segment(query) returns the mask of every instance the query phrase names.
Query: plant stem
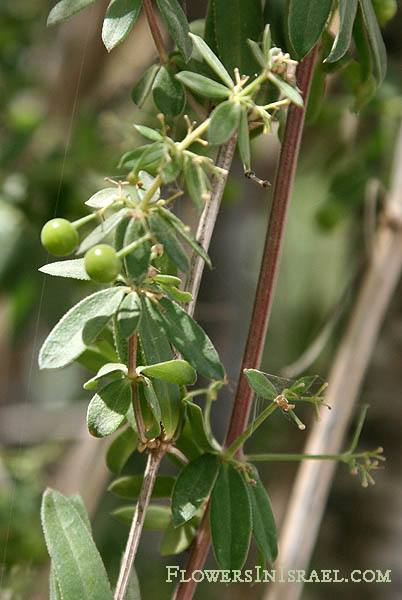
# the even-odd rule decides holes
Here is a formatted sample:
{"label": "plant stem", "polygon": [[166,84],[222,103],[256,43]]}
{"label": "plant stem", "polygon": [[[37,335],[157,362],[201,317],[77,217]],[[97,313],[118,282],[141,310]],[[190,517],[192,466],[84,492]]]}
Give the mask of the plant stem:
{"label": "plant stem", "polygon": [[[199,222],[197,231],[196,238],[200,245],[208,252],[209,247],[218,214],[222,197],[225,187],[227,175],[215,176],[211,196],[207,202],[204,209]],[[185,289],[191,293],[193,300],[187,305],[187,311],[190,316],[194,316],[195,307],[199,290],[205,262],[199,255],[194,252],[191,258],[191,264],[190,273],[186,281]],[[216,166],[229,171],[233,158],[236,145],[237,137],[233,136],[230,140],[220,147],[216,162]]]}
{"label": "plant stem", "polygon": [[[261,454],[244,456],[244,460],[247,462],[270,461],[296,461],[308,459],[319,460],[332,460],[346,462],[351,457],[347,454],[318,454],[314,455],[308,454],[303,454],[269,453],[267,454]],[[355,455],[356,458],[364,457],[367,453],[360,453]]]}
{"label": "plant stem", "polygon": [[[246,427],[250,409],[252,393],[243,374],[244,368],[258,368],[262,353],[267,325],[275,286],[283,232],[298,156],[304,120],[305,109],[293,104],[289,107],[274,190],[271,214],[269,223],[250,329],[243,360],[237,392],[225,444],[230,446],[242,433]],[[211,540],[207,508],[192,546],[186,569],[186,579],[189,579],[194,570],[201,569],[208,553]],[[297,81],[306,105],[308,100],[317,49],[316,46],[297,67]],[[180,583],[175,593],[174,600],[191,600],[197,583],[192,580]],[[193,297],[197,297],[199,282],[187,282],[186,290],[196,289],[196,293],[192,292]],[[194,305],[188,309],[191,315],[194,310]]]}
{"label": "plant stem", "polygon": [[168,56],[162,37],[160,30],[153,11],[151,0],[143,0],[143,4],[147,19],[154,41],[156,47],[162,64],[166,64],[169,60]]}
{"label": "plant stem", "polygon": [[160,463],[166,451],[165,447],[162,446],[158,448],[150,450],[144,475],[144,478],[130,530],[129,536],[123,558],[120,572],[114,596],[114,600],[125,600],[127,589],[139,541],[141,535],[147,507],[149,503]]}
{"label": "plant stem", "polygon": [[254,432],[278,406],[274,401],[266,408],[260,414],[243,432],[225,451],[225,455],[232,456],[237,452],[238,448],[242,446],[244,443]]}
{"label": "plant stem", "polygon": [[125,256],[134,250],[146,241],[150,239],[151,239],[152,235],[148,233],[134,241],[116,253],[119,258],[121,258]]}
{"label": "plant stem", "polygon": [[299,65],[297,71],[297,81],[304,99],[304,107],[299,107],[291,103],[288,111],[273,194],[271,214],[270,215],[252,315],[230,422],[225,442],[226,446],[232,444],[241,434],[247,425],[253,393],[243,373],[244,369],[251,368],[259,368],[264,346],[267,328],[275,290],[287,213],[298,159],[304,121],[305,111],[309,94],[317,49],[317,45]]}

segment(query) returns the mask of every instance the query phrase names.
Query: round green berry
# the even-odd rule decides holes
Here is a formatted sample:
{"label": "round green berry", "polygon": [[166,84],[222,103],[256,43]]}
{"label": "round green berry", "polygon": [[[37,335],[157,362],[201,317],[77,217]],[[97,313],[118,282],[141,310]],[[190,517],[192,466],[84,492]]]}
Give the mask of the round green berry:
{"label": "round green berry", "polygon": [[52,254],[56,256],[65,256],[71,254],[76,249],[79,240],[77,231],[74,227],[68,220],[61,218],[56,218],[47,222],[42,229],[41,234],[41,241],[43,246]]}
{"label": "round green berry", "polygon": [[85,269],[90,278],[95,281],[101,283],[108,283],[114,280],[121,270],[121,262],[114,249],[111,245],[101,244],[90,249],[85,256]]}
{"label": "round green berry", "polygon": [[373,5],[379,24],[383,26],[384,25],[395,16],[398,7],[396,0],[374,0]]}

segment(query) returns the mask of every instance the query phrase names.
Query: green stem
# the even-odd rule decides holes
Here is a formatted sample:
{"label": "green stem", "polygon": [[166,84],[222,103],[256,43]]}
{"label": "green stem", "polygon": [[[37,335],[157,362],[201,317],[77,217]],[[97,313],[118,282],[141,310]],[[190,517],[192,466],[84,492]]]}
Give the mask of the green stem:
{"label": "green stem", "polygon": [[142,210],[146,210],[150,201],[155,193],[161,185],[162,183],[162,179],[160,175],[158,175],[155,179],[151,186],[147,191],[144,196],[141,202],[141,208]]}
{"label": "green stem", "polygon": [[260,414],[244,431],[226,450],[225,454],[232,457],[243,444],[254,432],[265,420],[278,406],[274,401],[266,408]]}
{"label": "green stem", "polygon": [[[333,455],[329,454],[316,455],[300,454],[272,453],[263,454],[251,455],[244,456],[244,460],[247,462],[270,461],[297,461],[306,459],[321,460],[335,460],[344,462],[348,462],[350,458],[347,454],[338,454]],[[358,454],[354,456],[359,457]]]}
{"label": "green stem", "polygon": [[356,447],[358,443],[363,425],[364,423],[369,405],[363,405],[360,413],[358,422],[356,428],[348,453],[352,453]]}
{"label": "green stem", "polygon": [[127,255],[152,237],[151,233],[148,233],[134,241],[116,253],[119,258],[122,258]]}
{"label": "green stem", "polygon": [[176,144],[178,152],[180,152],[188,148],[193,143],[203,135],[208,128],[212,119],[208,118],[196,128],[196,129],[189,133],[187,135],[181,142]]}
{"label": "green stem", "polygon": [[251,82],[244,88],[238,93],[236,94],[236,98],[239,98],[250,95],[250,93],[254,91],[254,89],[262,84],[267,78],[267,74],[265,71],[262,73],[255,79]]}
{"label": "green stem", "polygon": [[77,229],[83,225],[93,220],[98,216],[96,212],[87,215],[71,223],[75,229]]}

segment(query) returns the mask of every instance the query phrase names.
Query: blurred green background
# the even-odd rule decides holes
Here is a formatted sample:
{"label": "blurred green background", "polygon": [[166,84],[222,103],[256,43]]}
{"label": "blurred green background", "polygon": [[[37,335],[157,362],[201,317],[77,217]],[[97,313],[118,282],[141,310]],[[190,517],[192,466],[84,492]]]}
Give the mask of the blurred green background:
{"label": "blurred green background", "polygon": [[[88,373],[78,365],[56,372],[38,372],[37,359],[38,348],[51,327],[73,303],[90,292],[92,284],[44,277],[37,269],[49,260],[39,241],[40,228],[55,215],[74,220],[87,213],[83,203],[115,173],[120,154],[141,142],[132,123],[153,123],[152,106],[140,112],[130,99],[131,86],[156,56],[146,22],[141,17],[129,39],[108,55],[101,42],[100,29],[107,2],[102,0],[64,25],[47,31],[46,18],[53,1],[2,0],[0,7],[0,347],[0,555],[2,566],[0,600],[41,600],[47,597],[48,560],[40,526],[39,511],[41,493],[48,484],[65,493],[80,491],[91,514],[95,538],[113,581],[116,577],[128,530],[109,515],[121,502],[105,491],[110,478],[103,461],[108,442],[90,439],[84,419],[89,396],[81,387]],[[358,116],[349,110],[354,101],[350,89],[338,75],[328,77],[324,103],[310,110],[291,207],[275,303],[262,366],[264,371],[278,375],[313,341],[340,301],[342,309],[330,338],[310,371],[326,376],[359,282],[352,281],[367,240],[367,199],[370,186],[388,187],[393,144],[401,112],[402,8],[383,31],[390,60],[386,82]],[[375,488],[362,489],[346,468],[339,467],[311,565],[317,569],[392,569],[392,584],[306,585],[302,599],[358,598],[363,600],[400,598],[402,583],[400,540],[402,535],[400,426],[402,323],[401,285],[390,306],[360,398],[371,405],[360,445],[365,449],[383,445],[387,459],[385,471],[378,471]],[[247,331],[271,196],[243,177],[240,162],[236,159],[212,242],[211,255],[215,268],[204,276],[196,315],[218,348],[230,382],[213,409],[214,428],[219,440],[224,435]],[[161,559],[158,553],[159,533],[145,532],[136,564],[144,598],[168,599],[173,584],[166,584],[165,565],[185,565],[186,555]],[[248,445],[249,452],[300,451],[307,435],[276,415]],[[296,467],[288,463],[267,465],[263,474],[278,523],[282,516]],[[254,141],[254,167],[258,176],[273,180],[279,145],[277,133]],[[263,586],[204,584],[196,592],[197,599],[261,598]],[[177,201],[177,209],[186,221],[194,224],[196,216],[186,197]],[[205,1],[185,5],[190,20],[203,16]],[[140,472],[145,458],[134,454],[123,473]],[[257,555],[253,548],[247,566],[256,565]],[[163,470],[175,472],[168,463]],[[211,554],[208,566],[216,564]]]}

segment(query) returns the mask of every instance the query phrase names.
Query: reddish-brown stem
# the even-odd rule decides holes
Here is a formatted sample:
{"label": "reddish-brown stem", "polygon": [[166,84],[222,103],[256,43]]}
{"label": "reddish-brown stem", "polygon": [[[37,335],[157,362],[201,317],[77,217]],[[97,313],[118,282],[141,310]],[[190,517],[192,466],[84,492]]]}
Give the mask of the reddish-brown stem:
{"label": "reddish-brown stem", "polygon": [[317,45],[298,66],[297,73],[297,82],[304,99],[304,107],[299,107],[293,104],[289,107],[286,122],[273,192],[272,204],[259,276],[250,325],[229,426],[225,441],[225,446],[231,445],[235,439],[239,437],[247,425],[253,393],[243,373],[245,368],[259,368],[263,352],[267,328],[273,301],[280,259],[284,230],[298,158],[304,122],[305,112],[311,84],[317,50]]}
{"label": "reddish-brown stem", "polygon": [[[267,232],[251,321],[230,422],[225,441],[225,447],[229,446],[243,432],[247,425],[252,397],[252,393],[243,374],[243,368],[258,368],[261,360],[265,338],[276,282],[286,218],[298,157],[304,121],[305,111],[309,94],[317,50],[317,45],[299,65],[297,71],[297,82],[304,99],[304,107],[300,108],[294,105],[289,106],[283,138],[273,194],[272,207]],[[195,570],[202,569],[209,550],[211,538],[207,507],[202,520],[187,563],[185,579],[190,579],[179,584],[175,592],[174,600],[191,600],[197,583],[191,579],[191,575]]]}
{"label": "reddish-brown stem", "polygon": [[162,37],[160,30],[153,11],[151,0],[143,0],[143,4],[148,22],[154,41],[156,47],[162,64],[167,63],[169,59]]}

